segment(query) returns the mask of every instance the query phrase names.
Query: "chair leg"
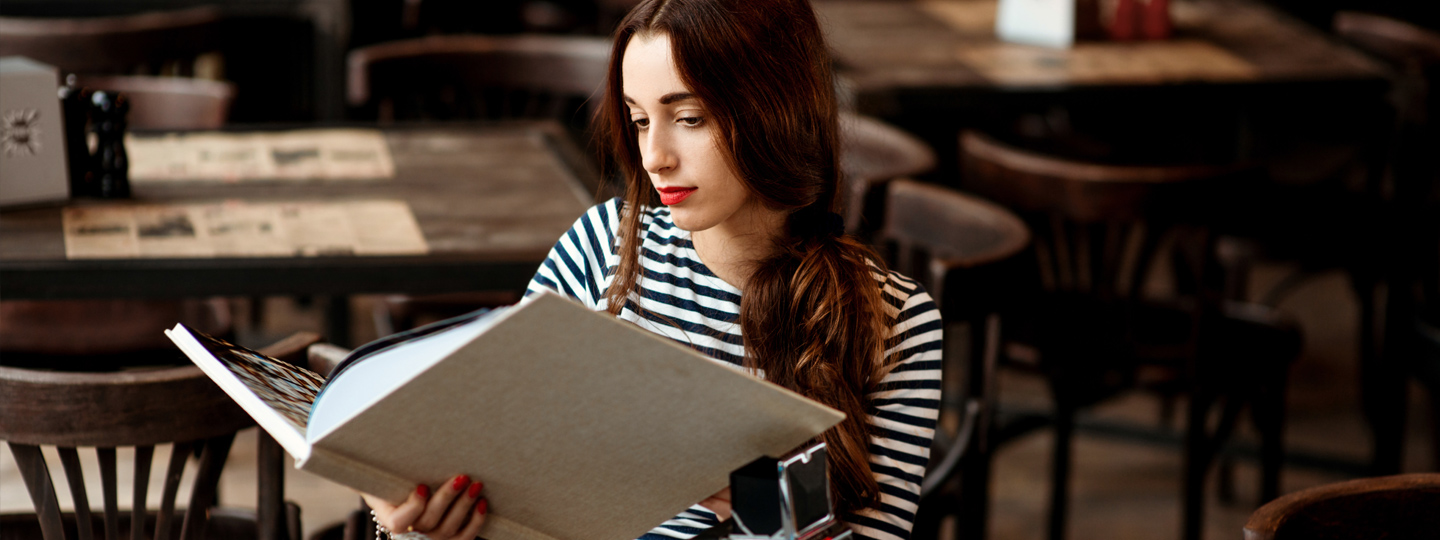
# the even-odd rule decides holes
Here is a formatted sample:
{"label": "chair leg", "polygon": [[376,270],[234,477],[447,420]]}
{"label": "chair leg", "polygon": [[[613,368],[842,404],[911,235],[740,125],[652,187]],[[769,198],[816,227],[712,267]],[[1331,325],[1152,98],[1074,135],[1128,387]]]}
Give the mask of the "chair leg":
{"label": "chair leg", "polygon": [[1183,463],[1185,468],[1182,484],[1182,539],[1187,540],[1200,540],[1203,524],[1205,479],[1217,444],[1209,434],[1208,421],[1215,398],[1214,394],[1202,385],[1197,385],[1191,394],[1188,414]]}
{"label": "chair leg", "polygon": [[1075,429],[1075,409],[1071,406],[1062,404],[1057,400],[1054,430],[1054,440],[1052,460],[1052,477],[1049,525],[1049,540],[1064,540],[1066,533],[1070,471],[1072,460],[1073,437]]}

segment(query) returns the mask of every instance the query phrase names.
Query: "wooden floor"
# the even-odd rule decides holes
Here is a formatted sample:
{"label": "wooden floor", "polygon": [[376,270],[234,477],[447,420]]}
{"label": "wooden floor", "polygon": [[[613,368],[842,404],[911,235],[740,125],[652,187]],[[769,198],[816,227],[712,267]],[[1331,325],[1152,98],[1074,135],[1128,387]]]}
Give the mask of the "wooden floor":
{"label": "wooden floor", "polygon": [[[1354,301],[1342,274],[1324,274],[1296,291],[1280,308],[1297,318],[1306,334],[1305,350],[1292,372],[1286,441],[1295,457],[1284,471],[1283,492],[1352,477],[1341,470],[1314,465],[1360,463],[1369,451],[1357,404]],[[1077,439],[1074,488],[1069,533],[1072,540],[1178,539],[1181,460],[1178,447],[1158,440],[1142,440],[1114,426],[1158,426],[1159,407],[1151,397],[1136,395],[1111,403],[1081,419],[1093,428],[1081,431]],[[1048,495],[1049,432],[1040,431],[1003,449],[997,458],[990,538],[1005,540],[1043,539]],[[334,523],[359,503],[353,492],[295,470],[288,475],[286,496],[301,506],[307,535]],[[1219,502],[1212,476],[1207,507],[1206,539],[1239,539],[1241,527],[1256,503],[1257,468],[1242,460],[1234,473],[1236,499],[1231,502]],[[319,308],[281,299],[267,300],[261,325],[246,330],[245,338],[255,345],[298,329],[320,330]],[[233,506],[254,506],[253,434],[237,442],[222,484],[221,500]],[[1435,470],[1428,456],[1428,408],[1423,406],[1424,393],[1412,390],[1411,426],[1405,466],[1407,471]],[[30,503],[8,450],[0,449],[0,512],[27,511]],[[1006,407],[1043,408],[1047,402],[1039,382],[1008,374],[1001,379],[1002,399]],[[355,300],[355,338],[374,337],[368,322],[368,306],[373,299]],[[1268,267],[1256,273],[1253,290],[1262,290],[1285,274],[1284,267]],[[1241,431],[1238,443],[1254,444],[1253,433]]]}

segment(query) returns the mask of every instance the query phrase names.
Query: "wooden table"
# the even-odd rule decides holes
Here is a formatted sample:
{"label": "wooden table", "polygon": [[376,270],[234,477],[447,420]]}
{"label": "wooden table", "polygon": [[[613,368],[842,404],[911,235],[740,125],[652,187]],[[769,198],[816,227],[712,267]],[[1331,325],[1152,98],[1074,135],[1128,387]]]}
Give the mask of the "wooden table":
{"label": "wooden table", "polygon": [[[165,203],[235,199],[246,201],[389,198],[407,201],[429,246],[428,255],[154,259],[150,258],[73,260],[66,257],[60,207],[0,211],[0,293],[6,299],[114,298],[123,297],[197,297],[223,295],[343,295],[359,293],[423,294],[483,289],[523,288],[554,243],[592,203],[599,177],[558,124],[543,122],[393,128],[383,132],[392,152],[396,173],[393,179],[372,181],[261,181],[238,183],[196,182],[134,184],[134,202]],[[72,205],[110,204],[106,201],[77,200]]]}
{"label": "wooden table", "polygon": [[864,114],[880,117],[928,141],[937,152],[938,166],[931,178],[937,181],[955,177],[957,133],[965,128],[1007,132],[1017,130],[1018,118],[1031,122],[1061,120],[1064,127],[1120,150],[1117,161],[1144,159],[1214,162],[1272,156],[1310,140],[1369,140],[1376,109],[1382,109],[1389,86],[1384,67],[1321,32],[1253,0],[1175,0],[1171,2],[1175,31],[1172,39],[1159,41],[1083,41],[1066,50],[999,42],[994,31],[996,0],[816,0],[814,5],[833,51],[844,94]]}
{"label": "wooden table", "polygon": [[952,98],[969,93],[1016,92],[1056,92],[1090,88],[1199,84],[1218,85],[1356,81],[1374,84],[1386,73],[1378,64],[1300,22],[1251,0],[1194,0],[1171,2],[1175,30],[1172,39],[1157,41],[1083,41],[1066,50],[999,42],[994,31],[996,0],[922,0],[911,2],[870,0],[817,0],[815,7],[845,78],[852,84],[858,98],[873,105],[926,92],[941,92]]}

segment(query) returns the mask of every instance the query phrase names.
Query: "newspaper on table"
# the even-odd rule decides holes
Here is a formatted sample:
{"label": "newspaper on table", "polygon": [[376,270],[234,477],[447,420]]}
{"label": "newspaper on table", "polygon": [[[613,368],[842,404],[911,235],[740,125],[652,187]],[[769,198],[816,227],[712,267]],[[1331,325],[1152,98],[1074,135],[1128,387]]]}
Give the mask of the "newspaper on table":
{"label": "newspaper on table", "polygon": [[331,202],[270,202],[256,203],[237,201],[190,204],[107,205],[68,207],[62,213],[67,258],[169,258],[325,256],[348,255],[412,255],[428,253],[427,243],[407,203],[399,200],[359,200]]}
{"label": "newspaper on table", "polygon": [[126,147],[130,163],[129,176],[132,182],[298,180],[355,180],[393,178],[395,170],[390,150],[381,132],[371,129],[308,129],[280,132],[214,132],[176,133],[157,136],[126,135]]}

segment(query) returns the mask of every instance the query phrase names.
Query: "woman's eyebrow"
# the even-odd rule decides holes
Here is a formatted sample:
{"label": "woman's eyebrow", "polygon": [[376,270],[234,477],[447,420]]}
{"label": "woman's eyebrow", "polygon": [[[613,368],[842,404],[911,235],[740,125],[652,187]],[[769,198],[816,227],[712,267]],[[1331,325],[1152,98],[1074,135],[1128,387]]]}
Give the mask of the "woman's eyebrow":
{"label": "woman's eyebrow", "polygon": [[[664,95],[659,99],[659,103],[663,105],[668,105],[680,101],[699,99],[693,93],[685,92],[679,92]],[[627,95],[622,95],[623,101],[628,104],[634,105],[638,105],[637,101],[633,98]]]}
{"label": "woman's eyebrow", "polygon": [[659,101],[662,105],[667,105],[675,102],[696,99],[698,98],[693,93],[685,92],[673,93],[662,96]]}

